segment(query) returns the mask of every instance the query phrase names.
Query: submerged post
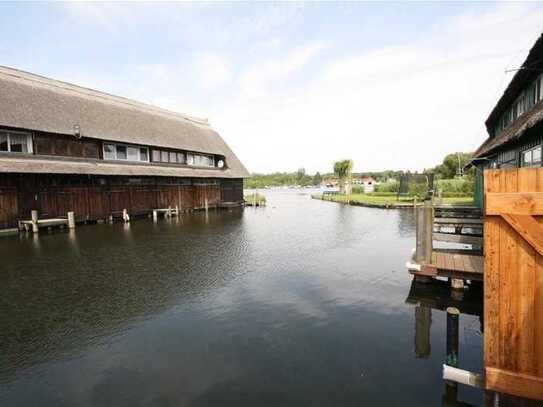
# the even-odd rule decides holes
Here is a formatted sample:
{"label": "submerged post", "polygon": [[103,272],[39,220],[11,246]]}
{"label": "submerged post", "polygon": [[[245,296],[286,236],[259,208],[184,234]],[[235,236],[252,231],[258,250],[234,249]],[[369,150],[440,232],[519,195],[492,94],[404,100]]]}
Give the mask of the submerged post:
{"label": "submerged post", "polygon": [[158,215],[157,210],[153,210],[152,214],[153,218],[153,222],[155,222],[155,224],[158,220]]}
{"label": "submerged post", "polygon": [[127,209],[123,209],[123,219],[125,223],[129,222],[130,218],[128,214],[128,213]]}
{"label": "submerged post", "polygon": [[69,211],[67,214],[68,224],[68,228],[70,229],[74,229],[75,227],[75,216],[73,211]]}
{"label": "submerged post", "polygon": [[35,233],[37,233],[39,229],[38,226],[38,211],[36,210],[32,210],[31,212],[32,230]]}
{"label": "submerged post", "polygon": [[431,326],[431,308],[424,306],[417,306],[415,309],[415,353],[417,358],[426,358],[430,356],[431,352],[430,330]]}
{"label": "submerged post", "polygon": [[458,309],[454,307],[448,307],[446,311],[447,311],[447,336],[446,347],[447,353],[446,364],[450,366],[457,367],[458,365],[459,339],[459,315],[460,313]]}

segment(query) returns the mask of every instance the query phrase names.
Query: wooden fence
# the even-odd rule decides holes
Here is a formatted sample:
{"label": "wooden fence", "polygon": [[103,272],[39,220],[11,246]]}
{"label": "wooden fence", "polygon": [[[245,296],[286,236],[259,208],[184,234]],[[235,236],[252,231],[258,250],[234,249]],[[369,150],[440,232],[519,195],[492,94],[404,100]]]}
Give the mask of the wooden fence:
{"label": "wooden fence", "polygon": [[543,168],[524,169],[485,170],[485,221],[484,225],[485,263],[485,331],[485,369],[487,389],[533,399],[543,399],[543,217]]}

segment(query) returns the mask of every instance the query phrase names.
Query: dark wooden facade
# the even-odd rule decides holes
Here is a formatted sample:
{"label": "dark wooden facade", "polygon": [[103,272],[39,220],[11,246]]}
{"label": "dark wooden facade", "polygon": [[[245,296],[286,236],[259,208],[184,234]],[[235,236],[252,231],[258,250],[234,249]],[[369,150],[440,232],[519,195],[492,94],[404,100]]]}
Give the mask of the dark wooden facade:
{"label": "dark wooden facade", "polygon": [[0,228],[16,227],[18,220],[29,219],[31,210],[38,210],[40,218],[53,218],[66,215],[67,211],[73,211],[78,221],[106,219],[111,215],[119,215],[125,208],[131,216],[148,214],[154,209],[159,208],[178,207],[183,210],[204,208],[206,199],[210,207],[217,207],[221,201],[238,202],[243,201],[243,179],[215,179],[160,177],[94,176],[84,175],[18,174],[0,174]]}

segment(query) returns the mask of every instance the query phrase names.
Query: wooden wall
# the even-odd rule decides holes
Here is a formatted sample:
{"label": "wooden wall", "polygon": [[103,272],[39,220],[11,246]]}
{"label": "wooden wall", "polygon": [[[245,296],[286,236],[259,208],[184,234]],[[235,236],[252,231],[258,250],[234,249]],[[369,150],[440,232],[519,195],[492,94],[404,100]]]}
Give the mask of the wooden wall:
{"label": "wooden wall", "polygon": [[[178,206],[181,210],[204,208],[206,199],[209,207],[216,207],[222,200],[222,181],[215,179],[202,179],[155,177],[104,177],[69,175],[23,174],[0,174],[0,228],[16,227],[18,219],[29,219],[31,209],[38,209],[40,218],[52,218],[65,215],[69,211],[74,211],[77,221],[104,219],[113,214],[120,214],[126,208],[131,215],[141,215],[150,213],[152,209]],[[243,200],[243,180],[229,180],[226,184],[228,197],[238,202]],[[231,185],[237,185],[236,189]]]}
{"label": "wooden wall", "polygon": [[34,154],[43,155],[64,156],[69,157],[92,158],[97,159],[101,158],[101,154],[102,150],[101,145],[101,141],[87,138],[78,139],[72,136],[34,132]]}
{"label": "wooden wall", "polygon": [[543,399],[543,217],[543,168],[531,169],[485,170],[485,239],[485,317],[485,364],[487,389],[534,399]]}

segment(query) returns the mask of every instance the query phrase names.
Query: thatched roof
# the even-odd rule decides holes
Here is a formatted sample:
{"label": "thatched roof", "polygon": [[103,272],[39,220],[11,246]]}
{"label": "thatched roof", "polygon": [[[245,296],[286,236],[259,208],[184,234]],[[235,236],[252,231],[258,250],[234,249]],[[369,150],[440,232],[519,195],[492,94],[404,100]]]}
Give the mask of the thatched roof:
{"label": "thatched roof", "polygon": [[[169,148],[223,155],[230,170],[214,171],[216,177],[248,177],[248,172],[217,132],[212,129],[207,120],[180,114],[124,98],[6,67],[0,66],[0,125],[59,134],[73,134],[74,125],[79,125],[82,136],[105,140]],[[197,169],[177,169],[191,175]],[[125,164],[110,164],[112,167]]]}
{"label": "thatched roof", "polygon": [[501,116],[512,104],[523,90],[539,76],[543,70],[543,33],[535,43],[531,49],[526,59],[514,76],[501,97],[490,114],[485,123],[489,136],[474,154],[474,158],[480,158],[509,143],[519,139],[525,135],[526,131],[534,126],[543,119],[543,105],[541,101],[535,105],[531,111],[525,113],[518,118],[506,128],[496,135],[493,135],[493,130]]}

